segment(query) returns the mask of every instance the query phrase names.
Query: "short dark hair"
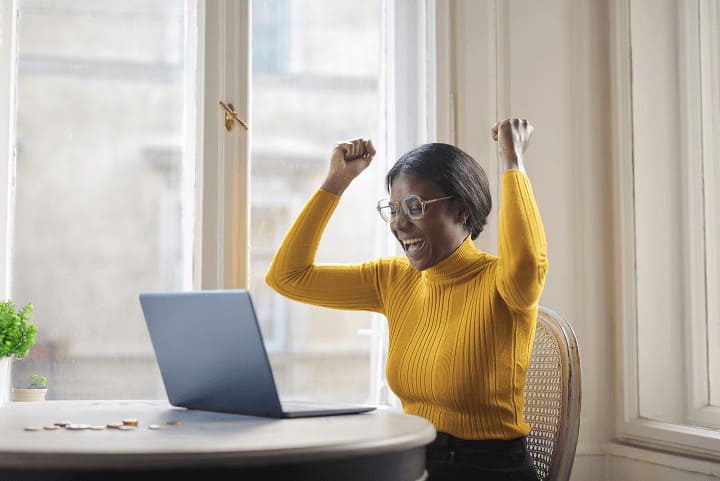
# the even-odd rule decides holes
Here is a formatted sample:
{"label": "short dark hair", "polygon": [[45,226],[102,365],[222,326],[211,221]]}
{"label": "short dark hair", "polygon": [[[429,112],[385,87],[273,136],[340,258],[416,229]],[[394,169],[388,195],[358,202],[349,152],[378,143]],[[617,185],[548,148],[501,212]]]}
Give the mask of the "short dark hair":
{"label": "short dark hair", "polygon": [[444,143],[428,143],[419,146],[407,152],[400,157],[386,175],[385,182],[388,193],[393,181],[398,174],[402,172],[419,178],[437,185],[446,196],[452,196],[466,204],[469,212],[466,227],[473,240],[481,233],[487,221],[487,217],[491,211],[492,203],[487,175],[481,165],[467,153],[455,146]]}

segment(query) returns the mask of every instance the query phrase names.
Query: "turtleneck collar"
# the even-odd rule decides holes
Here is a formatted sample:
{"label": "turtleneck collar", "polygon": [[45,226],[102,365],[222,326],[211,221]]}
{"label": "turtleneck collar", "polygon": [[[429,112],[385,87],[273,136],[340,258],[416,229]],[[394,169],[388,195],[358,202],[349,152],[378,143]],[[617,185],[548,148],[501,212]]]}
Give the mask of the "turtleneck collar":
{"label": "turtleneck collar", "polygon": [[457,278],[459,276],[470,271],[477,266],[477,262],[482,254],[474,245],[470,235],[468,235],[455,251],[452,252],[449,256],[433,266],[422,271],[422,277],[430,281],[439,281]]}

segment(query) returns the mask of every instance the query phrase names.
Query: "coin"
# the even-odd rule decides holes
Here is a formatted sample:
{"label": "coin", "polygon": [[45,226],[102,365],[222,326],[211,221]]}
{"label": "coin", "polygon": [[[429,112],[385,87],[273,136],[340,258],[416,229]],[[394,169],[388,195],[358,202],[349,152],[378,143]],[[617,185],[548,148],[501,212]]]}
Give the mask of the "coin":
{"label": "coin", "polygon": [[121,425],[116,428],[119,430],[132,430],[136,429],[136,426],[128,425]]}
{"label": "coin", "polygon": [[42,429],[42,427],[40,426],[27,426],[23,429],[26,431],[38,431]]}
{"label": "coin", "polygon": [[72,423],[69,421],[57,421],[59,422],[55,422],[54,424],[60,427],[65,427]]}
{"label": "coin", "polygon": [[113,429],[117,429],[122,426],[123,426],[123,423],[119,422],[111,422],[111,423],[106,424],[107,428]]}
{"label": "coin", "polygon": [[102,425],[91,425],[90,424],[89,429],[94,430],[102,430],[106,429],[106,426]]}
{"label": "coin", "polygon": [[157,424],[151,424],[147,427],[149,427],[149,429],[155,430],[164,429],[164,426]]}
{"label": "coin", "polygon": [[89,425],[87,424],[70,424],[65,427],[69,430],[80,430],[89,429]]}
{"label": "coin", "polygon": [[138,424],[138,420],[134,418],[127,418],[122,421],[124,425],[135,426],[139,425]]}
{"label": "coin", "polygon": [[182,421],[176,420],[171,420],[166,422],[168,423],[166,424],[170,425],[174,425],[178,426],[183,424]]}
{"label": "coin", "polygon": [[61,427],[55,424],[51,424],[53,425],[49,425],[43,426],[43,429],[48,430],[57,430]]}

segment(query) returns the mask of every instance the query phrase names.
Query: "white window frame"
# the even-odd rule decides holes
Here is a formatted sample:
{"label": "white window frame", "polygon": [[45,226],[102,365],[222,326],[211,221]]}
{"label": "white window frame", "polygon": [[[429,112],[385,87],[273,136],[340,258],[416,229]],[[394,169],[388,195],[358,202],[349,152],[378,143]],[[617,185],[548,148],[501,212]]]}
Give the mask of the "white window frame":
{"label": "white window frame", "polygon": [[[616,313],[617,323],[617,345],[618,404],[616,425],[618,437],[622,440],[682,453],[716,459],[720,454],[720,431],[683,424],[668,423],[642,417],[640,411],[638,340],[638,309],[636,265],[636,225],[634,196],[633,117],[631,52],[629,6],[628,0],[613,0],[612,5],[613,44],[611,48],[613,71],[614,196],[616,203],[613,207],[617,250],[616,267],[619,295]],[[717,158],[717,147],[707,134],[699,138],[699,118],[718,138],[718,88],[711,89],[711,103],[700,111],[698,99],[704,94],[712,75],[718,75],[716,62],[712,72],[705,72],[702,78],[680,77],[681,95],[677,100],[685,107],[681,112],[686,130],[677,134],[682,138],[680,152],[688,163],[684,173],[685,190],[697,194],[689,197],[681,212],[688,216],[689,227],[683,240],[689,251],[685,296],[688,300],[684,315],[693,322],[686,322],[688,338],[686,366],[689,371],[688,418],[710,424],[717,423],[718,409],[709,406],[708,375],[708,361],[712,358],[707,349],[707,343],[697,341],[717,334],[717,328],[708,330],[708,319],[717,319],[718,312],[717,299],[706,299],[705,292],[718,292],[717,254],[718,228],[717,216],[713,219],[703,218],[703,205],[717,205],[718,197],[712,188],[702,189],[703,175],[706,185],[717,185],[718,168],[702,158]],[[698,42],[703,42],[703,51],[714,41],[714,56],[718,58],[718,39],[692,37],[691,21],[698,21],[691,2],[686,2],[681,11],[679,36],[681,49],[697,52]],[[710,0],[698,0],[705,13],[717,16],[717,6]],[[697,72],[697,57],[679,55],[687,62],[684,72]],[[701,232],[704,224],[708,229],[705,239],[689,232]],[[714,244],[714,248],[705,251],[705,242]],[[694,86],[703,85],[702,90]]]}
{"label": "white window frame", "polygon": [[[713,213],[708,212],[704,221],[706,237],[706,290],[710,293],[720,293],[720,233],[720,196],[714,186],[720,185],[720,101],[720,24],[720,7],[715,0],[701,0],[700,5],[702,60],[703,70],[701,79],[703,136],[702,141],[703,156],[706,160],[703,165],[705,182],[704,201],[706,206],[716,206]],[[696,395],[693,405],[702,411],[697,415],[707,424],[705,413],[709,413],[720,428],[720,348],[707,351],[704,365],[709,372],[703,374],[700,391]],[[706,346],[720,346],[720,299],[716,295],[708,297],[706,303],[707,307],[705,327],[706,332],[702,339],[707,339]]]}
{"label": "white window frame", "polygon": [[[690,396],[686,414],[691,422],[720,429],[720,402],[719,389],[720,359],[718,350],[709,346],[720,346],[720,321],[717,297],[705,293],[720,292],[718,246],[718,219],[720,209],[712,209],[720,200],[715,188],[720,180],[720,170],[716,165],[718,160],[717,137],[720,133],[720,123],[717,110],[720,106],[720,77],[718,69],[720,50],[716,29],[709,28],[711,19],[720,20],[718,5],[714,1],[700,0],[695,4],[689,1],[683,5],[681,41],[687,44],[685,59],[693,63],[683,70],[687,80],[681,91],[688,97],[680,100],[687,110],[683,124],[687,126],[685,149],[688,161],[693,162],[692,170],[696,175],[688,177],[688,192],[694,193],[686,212],[691,223],[686,243],[691,249],[691,262],[688,267],[688,291],[690,320],[687,351],[691,357],[689,364]],[[705,232],[705,238],[689,235],[693,232]],[[702,56],[690,55],[690,52],[700,52]],[[694,35],[699,29],[700,35]]]}
{"label": "white window frame", "polygon": [[[197,133],[196,157],[198,168],[195,179],[203,188],[197,199],[203,210],[196,217],[195,232],[201,232],[194,247],[194,287],[203,289],[224,288],[245,288],[249,285],[250,247],[249,243],[250,189],[250,137],[252,130],[244,131],[238,128],[226,133],[217,103],[220,99],[233,104],[241,119],[251,119],[250,110],[251,9],[250,0],[215,0],[211,2],[200,2],[196,22],[200,42],[197,63],[197,113],[202,112],[194,126]],[[427,141],[435,129],[434,101],[436,60],[432,42],[435,37],[435,0],[408,2],[404,0],[386,0],[383,7],[385,67],[389,66],[381,93],[387,106],[385,135],[381,143],[388,163],[406,150]],[[367,333],[373,337],[370,370],[370,402],[399,407],[399,403],[389,390],[385,378],[385,364],[387,348],[387,321],[380,315],[374,316],[371,331]],[[377,240],[384,252],[397,254],[397,244],[388,235]],[[402,123],[395,122],[394,112],[399,108],[404,112]],[[214,30],[205,27],[214,23],[218,26]]]}
{"label": "white window frame", "polygon": [[10,291],[12,250],[12,240],[14,222],[15,136],[15,88],[17,64],[16,32],[17,26],[16,1],[2,1],[0,6],[0,91],[8,94],[0,96],[0,152],[5,152],[6,164],[0,168],[0,274],[0,294],[3,299],[8,299]]}
{"label": "white window frame", "polygon": [[[185,178],[185,191],[194,191],[196,212],[187,214],[183,222],[185,233],[193,232],[192,239],[192,275],[184,284],[195,289],[248,288],[250,259],[249,231],[250,207],[250,137],[253,126],[247,131],[237,126],[228,132],[225,128],[223,112],[218,105],[219,100],[232,104],[240,119],[250,120],[251,0],[185,0],[186,19],[196,28],[188,28],[187,45],[197,44],[197,49],[186,48],[186,63],[195,66],[188,79],[195,87],[186,100],[186,137],[195,139],[187,147],[187,165],[195,163],[194,173]],[[389,114],[401,106],[412,120],[395,129],[394,116],[388,115],[384,144],[388,147],[388,163],[403,151],[434,137],[436,62],[434,44],[436,23],[434,17],[436,0],[409,2],[402,0],[386,0],[384,18],[391,35],[384,39],[387,64],[392,68],[383,87]],[[10,288],[14,186],[15,98],[0,95],[0,149],[8,153],[8,169],[0,169],[0,265],[0,270],[6,274],[0,278],[0,291],[7,296]],[[0,91],[14,93],[16,54],[16,2],[0,2],[0,67]],[[370,400],[382,404],[397,404],[385,383],[385,359],[387,347],[387,321],[378,315],[373,321]],[[378,240],[388,253],[396,253],[397,245],[388,238]],[[407,54],[396,56],[398,50]]]}
{"label": "white window frame", "polygon": [[[249,239],[250,165],[249,150],[252,124],[248,132],[238,128],[225,132],[222,114],[218,107],[218,99],[233,104],[241,119],[250,119],[250,85],[251,13],[249,0],[215,0],[211,2],[199,2],[196,21],[199,40],[196,79],[196,121],[187,127],[196,130],[195,156],[197,160],[196,182],[202,186],[197,203],[203,209],[198,214],[195,229],[202,234],[195,245],[194,286],[201,289],[248,287]],[[433,48],[427,49],[428,37],[434,38],[434,23],[435,0],[408,2],[401,0],[386,0],[384,17],[385,27],[392,27],[392,36],[385,39],[386,64],[392,66],[383,89],[388,111],[386,134],[383,142],[388,149],[386,158],[393,159],[406,150],[428,140],[435,128],[433,112],[427,110],[434,107],[435,56]],[[403,108],[403,123],[396,123],[393,111]],[[394,54],[399,50],[407,53],[400,56]],[[396,249],[394,241],[388,248]]]}
{"label": "white window frame", "polygon": [[195,122],[190,122],[187,128],[195,130],[197,142],[195,147],[196,175],[196,204],[193,285],[195,289],[218,289],[247,288],[249,284],[249,169],[249,150],[251,129],[246,131],[237,125],[230,131],[225,130],[224,115],[217,102],[232,104],[239,118],[247,122],[250,117],[250,37],[251,16],[249,0],[214,0],[198,2],[196,22],[198,38],[195,105]]}
{"label": "white window frame", "polygon": [[[248,193],[248,159],[249,135],[238,126],[229,132],[225,130],[223,112],[218,104],[219,100],[232,104],[241,120],[249,117],[249,83],[248,72],[250,45],[250,13],[248,0],[185,0],[186,21],[193,23],[195,28],[187,28],[186,46],[193,47],[197,41],[197,49],[186,48],[186,61],[196,69],[189,71],[187,80],[195,86],[194,91],[186,92],[185,138],[194,140],[187,144],[186,167],[195,163],[195,173],[185,176],[185,192],[194,191],[197,212],[186,213],[183,220],[183,231],[192,241],[192,257],[185,262],[192,265],[184,285],[195,289],[238,288],[248,286],[248,220],[249,216]],[[0,97],[0,151],[6,151],[6,166],[0,169],[0,273],[0,291],[5,299],[11,291],[12,275],[15,176],[17,45],[17,1],[0,1],[0,90],[9,93]]]}
{"label": "white window frame", "polygon": [[[219,100],[232,104],[241,119],[249,119],[249,92],[250,12],[248,0],[215,0],[211,2],[186,0],[187,22],[194,22],[196,29],[188,28],[187,32],[198,36],[186,40],[190,46],[197,40],[197,51],[187,48],[186,61],[197,68],[191,74],[196,89],[189,93],[185,129],[196,141],[187,149],[196,166],[194,176],[186,176],[186,183],[202,187],[195,189],[195,203],[200,209],[194,213],[195,225],[185,225],[184,231],[195,230],[193,250],[191,286],[195,289],[234,288],[247,287],[249,258],[248,240],[249,206],[247,201],[249,190],[248,166],[249,133],[238,127],[229,132],[225,130],[223,114],[218,105]],[[17,2],[0,2],[0,67],[0,90],[12,94],[0,96],[0,151],[7,152],[7,168],[0,168],[0,253],[0,271],[4,273],[0,281],[0,291],[6,299],[10,289],[14,186],[15,105]],[[186,221],[194,216],[186,215]]]}

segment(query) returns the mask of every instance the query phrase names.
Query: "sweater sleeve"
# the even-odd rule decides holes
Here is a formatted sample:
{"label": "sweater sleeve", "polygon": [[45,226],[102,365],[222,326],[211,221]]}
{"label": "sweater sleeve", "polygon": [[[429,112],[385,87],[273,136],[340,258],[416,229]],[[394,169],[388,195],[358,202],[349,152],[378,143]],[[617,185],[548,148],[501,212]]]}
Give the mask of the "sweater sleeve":
{"label": "sweater sleeve", "polygon": [[497,285],[499,293],[511,308],[523,310],[536,308],[542,292],[548,267],[547,246],[543,224],[537,207],[531,185],[527,176],[519,170],[512,169],[505,172],[502,178],[500,210],[499,214],[498,269]]}
{"label": "sweater sleeve", "polygon": [[339,197],[319,188],[308,201],[288,231],[273,259],[265,278],[267,284],[277,292],[289,298],[305,303],[332,308],[384,312],[378,283],[379,262],[371,261],[358,264],[316,264],[315,258],[322,234],[331,216],[339,202]]}

